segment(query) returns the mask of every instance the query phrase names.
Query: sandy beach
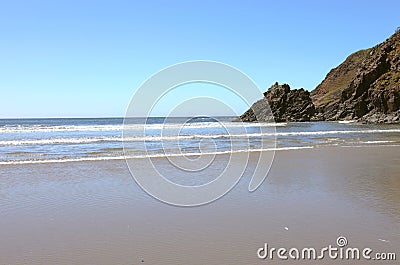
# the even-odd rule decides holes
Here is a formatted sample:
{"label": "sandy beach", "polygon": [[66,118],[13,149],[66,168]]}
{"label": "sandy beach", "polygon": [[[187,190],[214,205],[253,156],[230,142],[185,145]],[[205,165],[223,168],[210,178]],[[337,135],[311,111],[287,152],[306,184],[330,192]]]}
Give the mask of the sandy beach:
{"label": "sandy beach", "polygon": [[399,1],[368,3],[364,1],[168,1],[72,1],[22,1],[2,1],[0,12],[0,265],[249,265],[260,264],[337,265],[400,264],[400,38]]}
{"label": "sandy beach", "polygon": [[[302,247],[311,246],[318,248],[335,243],[338,236],[345,236],[352,247],[370,247],[376,252],[397,252],[400,246],[400,156],[397,147],[337,147],[282,151],[276,152],[275,160],[266,181],[253,194],[247,191],[250,176],[245,174],[237,186],[224,197],[210,204],[199,207],[185,208],[168,205],[154,199],[139,188],[130,175],[124,160],[32,164],[20,165],[1,165],[0,170],[0,216],[0,264],[263,264],[270,263],[281,264],[280,260],[262,260],[257,257],[257,250],[266,243],[275,247]],[[321,261],[286,261],[291,264],[331,264],[332,260],[326,259]],[[342,264],[365,264],[365,261],[350,261],[342,260]],[[393,261],[379,261],[378,264],[393,264]]]}

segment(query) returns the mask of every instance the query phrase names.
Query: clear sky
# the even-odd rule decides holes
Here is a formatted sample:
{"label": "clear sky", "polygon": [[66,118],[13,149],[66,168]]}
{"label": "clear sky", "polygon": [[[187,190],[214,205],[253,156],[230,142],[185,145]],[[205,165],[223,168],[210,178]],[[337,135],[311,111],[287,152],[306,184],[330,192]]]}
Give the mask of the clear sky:
{"label": "clear sky", "polygon": [[[263,91],[276,81],[288,83],[294,88],[303,87],[311,91],[322,80],[330,69],[338,65],[352,52],[373,46],[389,37],[400,24],[400,1],[250,1],[83,1],[33,1],[0,1],[0,118],[15,117],[98,117],[123,116],[133,93],[148,77],[167,66],[189,60],[212,60],[229,64],[249,75]],[[161,107],[159,115],[164,114]]]}

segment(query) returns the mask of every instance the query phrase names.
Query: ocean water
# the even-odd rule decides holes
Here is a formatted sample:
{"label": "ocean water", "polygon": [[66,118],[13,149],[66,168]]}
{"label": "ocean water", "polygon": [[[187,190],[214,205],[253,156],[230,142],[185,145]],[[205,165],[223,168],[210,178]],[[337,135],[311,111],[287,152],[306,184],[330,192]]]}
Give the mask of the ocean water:
{"label": "ocean water", "polygon": [[[400,145],[400,125],[370,125],[350,123],[326,122],[282,123],[273,124],[269,123],[249,123],[233,122],[234,117],[196,117],[192,118],[133,118],[126,121],[122,118],[50,119],[6,119],[0,120],[0,164],[48,163],[57,162],[87,160],[104,160],[123,159],[125,155],[134,157],[181,155],[194,155],[202,153],[215,153],[238,152],[250,150],[256,150],[316,148],[327,146]],[[125,153],[123,147],[123,140],[125,144]]]}

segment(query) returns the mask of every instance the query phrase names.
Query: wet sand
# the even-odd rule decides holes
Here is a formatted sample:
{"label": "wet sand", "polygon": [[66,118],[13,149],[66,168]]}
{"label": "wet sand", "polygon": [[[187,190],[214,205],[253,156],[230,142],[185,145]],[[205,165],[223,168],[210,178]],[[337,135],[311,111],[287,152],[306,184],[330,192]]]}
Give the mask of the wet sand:
{"label": "wet sand", "polygon": [[[351,247],[370,247],[376,252],[396,252],[399,260],[400,238],[400,157],[399,147],[345,147],[282,151],[277,152],[270,173],[259,189],[252,193],[247,190],[251,175],[247,173],[230,193],[213,203],[199,207],[185,208],[168,205],[152,198],[139,188],[130,175],[124,160],[21,165],[0,165],[0,264],[253,264],[284,263],[279,260],[261,260],[257,258],[257,249],[267,243],[273,247],[310,247],[321,248],[330,244],[335,245],[337,236],[346,236]],[[394,264],[399,261],[376,262],[336,260],[326,259],[322,261],[284,261],[288,264]]]}

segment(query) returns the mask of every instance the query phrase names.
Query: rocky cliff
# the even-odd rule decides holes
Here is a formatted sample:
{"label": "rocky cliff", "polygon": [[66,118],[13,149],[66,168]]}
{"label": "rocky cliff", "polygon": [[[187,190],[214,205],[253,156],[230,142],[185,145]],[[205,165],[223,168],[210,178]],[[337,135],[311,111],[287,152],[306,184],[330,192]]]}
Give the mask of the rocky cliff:
{"label": "rocky cliff", "polygon": [[346,58],[346,60],[338,66],[330,71],[326,76],[324,80],[311,92],[311,96],[313,101],[317,108],[323,108],[325,109],[335,107],[339,102],[341,98],[341,93],[350,83],[356,76],[358,71],[362,65],[363,62],[369,53],[371,49],[367,49],[365,50],[361,50],[352,54]]}
{"label": "rocky cliff", "polygon": [[331,70],[319,86],[311,92],[313,101],[316,106],[318,114],[316,116],[324,120],[357,120],[363,122],[399,122],[400,116],[400,31],[398,31],[382,43],[375,46],[375,47],[357,52],[351,55],[339,66]]}
{"label": "rocky cliff", "polygon": [[[281,84],[276,83],[268,89],[264,94],[264,98],[253,104],[251,108],[239,117],[243,121],[270,121],[272,111],[272,113],[276,122],[299,121],[310,121],[315,112],[315,107],[311,99],[310,92],[303,89],[304,88],[291,90],[289,84]],[[268,102],[269,108],[266,106]]]}
{"label": "rocky cliff", "polygon": [[356,120],[360,122],[381,123],[400,123],[400,29],[394,34],[382,43],[372,48],[353,53],[341,64],[329,72],[321,83],[310,93],[303,89],[297,89],[291,90],[288,84],[280,85],[276,83],[264,93],[264,98],[258,101],[239,118],[244,121],[265,121],[273,114],[276,122],[293,121],[344,120]]}

